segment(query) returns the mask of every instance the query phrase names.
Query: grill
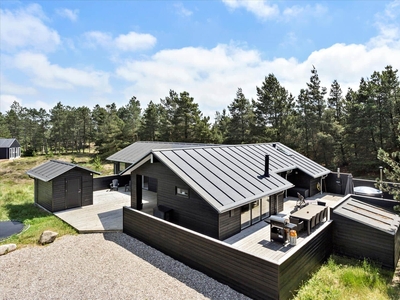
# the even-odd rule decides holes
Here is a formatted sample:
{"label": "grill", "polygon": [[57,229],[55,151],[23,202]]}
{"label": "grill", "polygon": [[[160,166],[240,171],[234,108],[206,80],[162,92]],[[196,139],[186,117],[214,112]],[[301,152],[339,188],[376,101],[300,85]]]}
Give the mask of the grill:
{"label": "grill", "polygon": [[268,223],[270,223],[270,234],[271,240],[272,240],[284,243],[288,240],[289,231],[292,229],[296,227],[296,225],[291,223],[289,223],[289,219],[284,217],[274,216],[270,216],[267,220]]}

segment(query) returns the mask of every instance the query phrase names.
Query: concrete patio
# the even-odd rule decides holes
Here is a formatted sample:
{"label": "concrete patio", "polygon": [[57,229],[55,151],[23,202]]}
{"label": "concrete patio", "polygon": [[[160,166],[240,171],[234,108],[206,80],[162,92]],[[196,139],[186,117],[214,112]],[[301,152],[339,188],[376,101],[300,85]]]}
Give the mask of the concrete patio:
{"label": "concrete patio", "polygon": [[[122,232],[122,206],[131,206],[131,196],[129,191],[126,193],[124,187],[120,187],[118,191],[102,190],[93,192],[93,205],[75,208],[63,211],[55,212],[55,215],[73,227],[80,233],[116,232]],[[152,212],[152,207],[155,206],[157,193],[149,192],[143,189],[143,209],[147,212]]]}

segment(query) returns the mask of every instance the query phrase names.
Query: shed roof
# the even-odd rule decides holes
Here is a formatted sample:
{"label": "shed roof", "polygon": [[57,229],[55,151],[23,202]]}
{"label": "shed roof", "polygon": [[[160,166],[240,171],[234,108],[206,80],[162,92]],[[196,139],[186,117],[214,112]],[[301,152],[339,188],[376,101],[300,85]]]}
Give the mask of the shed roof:
{"label": "shed roof", "polygon": [[8,139],[0,138],[0,148],[11,148],[9,147],[15,146],[20,147],[20,145],[18,141],[14,138]]}
{"label": "shed roof", "polygon": [[75,168],[79,168],[87,171],[92,173],[101,174],[98,172],[90,169],[74,164],[62,161],[56,160],[51,160],[44,163],[26,172],[31,177],[39,179],[45,182],[47,182],[71,170]]}
{"label": "shed roof", "polygon": [[149,154],[153,149],[164,149],[179,148],[192,147],[203,146],[206,144],[192,143],[186,143],[164,142],[140,141],[132,144],[119,151],[112,155],[107,158],[107,160],[112,161],[119,162],[128,163],[132,164],[143,158],[144,156]]}
{"label": "shed roof", "polygon": [[398,229],[400,225],[400,217],[396,213],[392,213],[384,209],[372,204],[363,202],[363,201],[350,197],[345,202],[335,209],[334,209],[333,213],[337,214],[350,219],[354,221],[379,230],[383,231],[392,235],[394,235]]}

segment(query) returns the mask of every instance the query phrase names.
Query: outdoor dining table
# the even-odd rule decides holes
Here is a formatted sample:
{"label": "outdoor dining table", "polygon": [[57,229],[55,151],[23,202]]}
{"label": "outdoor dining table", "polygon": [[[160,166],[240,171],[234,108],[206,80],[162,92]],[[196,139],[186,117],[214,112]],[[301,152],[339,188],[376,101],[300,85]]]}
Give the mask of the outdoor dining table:
{"label": "outdoor dining table", "polygon": [[311,219],[319,213],[323,212],[325,209],[329,209],[325,206],[322,206],[318,205],[310,204],[291,214],[291,217],[294,217],[303,220],[307,223],[307,232],[309,236],[311,232]]}

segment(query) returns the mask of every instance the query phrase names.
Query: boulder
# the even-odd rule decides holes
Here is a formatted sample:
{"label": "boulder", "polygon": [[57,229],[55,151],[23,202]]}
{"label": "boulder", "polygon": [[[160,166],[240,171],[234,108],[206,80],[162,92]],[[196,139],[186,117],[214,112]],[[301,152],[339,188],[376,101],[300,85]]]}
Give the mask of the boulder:
{"label": "boulder", "polygon": [[7,254],[9,252],[16,250],[17,247],[16,244],[4,244],[6,245],[1,245],[0,248],[0,256],[3,255]]}
{"label": "boulder", "polygon": [[45,230],[41,235],[39,239],[39,244],[44,245],[44,244],[48,244],[54,242],[58,234],[57,232],[53,232],[48,230]]}

